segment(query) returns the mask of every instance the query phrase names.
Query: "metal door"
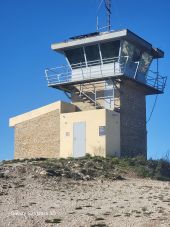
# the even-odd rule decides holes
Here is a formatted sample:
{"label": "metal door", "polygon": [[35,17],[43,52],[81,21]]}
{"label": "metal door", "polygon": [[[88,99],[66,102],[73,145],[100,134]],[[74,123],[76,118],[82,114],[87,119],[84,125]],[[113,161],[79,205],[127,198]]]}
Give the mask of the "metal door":
{"label": "metal door", "polygon": [[108,109],[113,110],[114,108],[114,89],[113,82],[109,81],[106,81],[105,85],[104,96],[104,105],[105,109]]}
{"label": "metal door", "polygon": [[86,152],[86,123],[84,122],[75,122],[77,123],[73,123],[73,157],[78,158],[76,157],[81,157],[85,156]]}

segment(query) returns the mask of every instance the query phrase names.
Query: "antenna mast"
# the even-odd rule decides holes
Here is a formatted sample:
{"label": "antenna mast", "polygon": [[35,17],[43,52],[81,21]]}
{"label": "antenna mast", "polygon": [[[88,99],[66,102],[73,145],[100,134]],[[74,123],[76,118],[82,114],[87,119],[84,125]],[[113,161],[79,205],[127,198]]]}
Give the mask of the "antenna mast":
{"label": "antenna mast", "polygon": [[111,29],[111,0],[105,0],[105,5],[107,16],[107,23],[108,31],[112,30]]}

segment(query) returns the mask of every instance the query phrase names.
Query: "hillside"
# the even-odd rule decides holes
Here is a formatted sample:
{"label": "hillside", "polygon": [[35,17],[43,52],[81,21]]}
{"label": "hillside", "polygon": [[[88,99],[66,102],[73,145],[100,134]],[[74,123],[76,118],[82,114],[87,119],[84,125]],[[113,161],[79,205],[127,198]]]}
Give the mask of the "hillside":
{"label": "hillside", "polygon": [[154,161],[152,160],[146,161],[141,158],[131,159],[105,158],[86,156],[88,157],[77,159],[41,159],[4,161],[0,165],[0,227],[13,226],[11,227],[34,226],[87,226],[91,227],[96,226],[113,226],[117,227],[122,226],[170,226],[170,163],[164,160]]}

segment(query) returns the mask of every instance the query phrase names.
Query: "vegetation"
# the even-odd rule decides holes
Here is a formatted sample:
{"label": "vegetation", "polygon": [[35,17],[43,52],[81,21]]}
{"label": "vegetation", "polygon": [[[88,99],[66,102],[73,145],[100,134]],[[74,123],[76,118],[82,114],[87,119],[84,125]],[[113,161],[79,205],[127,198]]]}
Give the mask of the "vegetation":
{"label": "vegetation", "polygon": [[140,177],[145,178],[145,177],[158,180],[170,181],[170,161],[168,156],[162,159],[158,160],[146,160],[142,157],[130,158],[125,158],[109,157],[105,158],[97,156],[93,157],[87,154],[86,157],[74,159],[73,158],[63,159],[49,159],[43,158],[24,160],[19,160],[3,161],[4,164],[9,164],[21,162],[21,163],[26,162],[32,165],[40,166],[46,170],[48,176],[63,177],[72,178],[78,180],[84,179],[89,180],[93,179],[97,177],[101,177],[111,179],[115,179],[121,180],[125,177],[130,173],[136,176]]}
{"label": "vegetation", "polygon": [[138,156],[140,157],[132,158],[125,158],[109,157],[105,159],[101,157],[90,157],[88,154],[86,158],[92,159],[92,160],[96,161],[100,161],[105,164],[104,165],[104,166],[111,167],[119,167],[125,170],[126,171],[130,170],[135,172],[139,177],[144,177],[142,178],[148,177],[152,179],[161,180],[170,180],[170,161],[168,153],[164,158],[157,160],[151,160],[153,159],[146,160],[145,158]]}

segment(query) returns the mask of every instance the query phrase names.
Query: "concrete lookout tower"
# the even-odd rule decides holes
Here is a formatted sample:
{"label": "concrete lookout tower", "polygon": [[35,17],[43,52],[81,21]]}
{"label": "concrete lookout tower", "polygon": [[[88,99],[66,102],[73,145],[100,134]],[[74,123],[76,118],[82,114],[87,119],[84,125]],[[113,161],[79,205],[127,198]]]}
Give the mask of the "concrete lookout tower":
{"label": "concrete lookout tower", "polygon": [[[46,70],[46,77],[48,82],[48,86],[54,88],[62,90],[70,97],[71,101],[76,107],[78,111],[82,111],[83,114],[94,112],[91,110],[96,110],[96,115],[91,120],[92,126],[97,120],[97,112],[102,109],[106,111],[105,124],[99,125],[98,132],[98,136],[104,136],[106,140],[106,146],[103,152],[109,155],[113,155],[133,157],[140,155],[146,157],[147,153],[146,111],[146,95],[163,94],[166,82],[166,77],[160,76],[158,71],[155,72],[148,70],[153,60],[164,57],[164,53],[159,49],[153,48],[152,45],[129,30],[114,31],[99,33],[99,32],[73,37],[67,41],[60,43],[52,44],[52,49],[57,52],[64,55],[68,63],[68,65]],[[80,134],[77,139],[73,136],[73,140],[79,140],[77,145],[81,150],[83,143],[81,140],[81,133],[83,136],[83,125],[77,125]],[[94,140],[96,140],[96,135],[91,135]]]}
{"label": "concrete lookout tower", "polygon": [[[15,158],[26,158],[45,157],[49,158],[64,157],[80,157],[87,154],[103,156],[115,156],[124,157],[147,156],[146,108],[146,95],[163,94],[166,82],[166,77],[162,77],[158,71],[158,59],[163,57],[164,53],[159,49],[155,48],[149,43],[132,32],[126,29],[115,31],[99,32],[73,37],[66,41],[59,43],[52,44],[52,49],[60,54],[64,55],[67,62],[67,66],[61,66],[44,70],[49,87],[61,90],[70,98],[71,103],[57,102],[18,116],[10,119],[10,126],[15,128]],[[157,61],[157,68],[155,72],[149,70],[150,64],[156,59]]]}

